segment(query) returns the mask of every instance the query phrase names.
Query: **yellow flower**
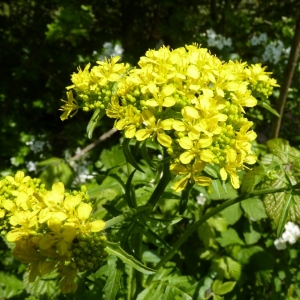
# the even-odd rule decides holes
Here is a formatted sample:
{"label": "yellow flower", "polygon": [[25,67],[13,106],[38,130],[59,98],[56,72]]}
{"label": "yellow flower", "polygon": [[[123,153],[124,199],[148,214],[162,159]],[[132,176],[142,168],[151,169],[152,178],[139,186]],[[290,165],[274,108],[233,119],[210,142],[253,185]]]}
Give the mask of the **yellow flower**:
{"label": "yellow flower", "polygon": [[78,73],[73,73],[71,77],[71,80],[74,84],[70,86],[67,87],[67,89],[70,89],[75,88],[83,92],[87,90],[89,86],[90,77],[89,73],[90,63],[84,68],[83,72],[79,66],[78,69]]}
{"label": "yellow flower", "polygon": [[205,148],[209,147],[212,143],[212,138],[210,137],[201,138],[197,141],[193,141],[189,138],[187,137],[183,137],[178,141],[180,146],[184,149],[187,150],[181,154],[179,158],[180,160],[183,164],[187,164],[191,162],[194,158],[199,158],[203,161],[206,162],[210,162],[214,159],[214,155],[211,150],[206,149],[202,150],[204,148]]}
{"label": "yellow flower", "polygon": [[183,190],[185,188],[189,181],[192,182],[196,182],[198,185],[203,186],[208,186],[211,184],[211,180],[209,177],[203,176],[200,175],[202,170],[205,168],[206,163],[204,162],[197,161],[192,165],[186,165],[184,166],[180,164],[172,164],[170,167],[171,172],[176,175],[187,175],[182,178],[174,183],[173,188],[175,191],[179,192]]}
{"label": "yellow flower", "polygon": [[236,173],[238,168],[242,166],[242,155],[237,153],[234,149],[229,149],[227,153],[225,166],[221,168],[220,173],[222,181],[227,179],[227,174],[231,175],[230,176],[231,183],[234,188],[237,189],[240,187],[239,178],[237,174]]}
{"label": "yellow flower", "polygon": [[156,123],[156,120],[154,116],[149,110],[145,110],[142,114],[143,122],[147,128],[138,130],[135,135],[138,141],[141,141],[151,137],[153,138],[157,136],[157,139],[159,143],[167,148],[171,146],[172,142],[172,141],[171,137],[165,134],[163,130],[171,130],[174,119],[158,120]]}
{"label": "yellow flower", "polygon": [[[72,91],[69,91],[65,94],[67,94],[67,101],[63,100],[60,100],[66,103],[66,104],[59,109],[65,112],[60,117],[62,121],[67,120],[69,116],[72,117],[78,112],[79,106],[77,102],[73,97]],[[71,115],[70,115],[73,110],[75,110],[75,112]]]}

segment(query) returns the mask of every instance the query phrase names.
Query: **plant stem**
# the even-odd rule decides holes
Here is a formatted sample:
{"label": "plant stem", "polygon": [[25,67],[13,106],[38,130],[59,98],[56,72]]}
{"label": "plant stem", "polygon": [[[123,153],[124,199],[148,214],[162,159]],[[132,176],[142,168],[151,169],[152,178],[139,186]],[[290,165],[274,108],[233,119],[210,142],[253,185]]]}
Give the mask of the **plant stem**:
{"label": "plant stem", "polygon": [[140,213],[144,211],[151,210],[152,208],[152,206],[147,204],[142,206],[141,206],[131,209],[128,210],[122,214],[107,221],[106,222],[105,230],[106,229],[118,223],[123,221],[124,220],[132,217],[135,215]]}
{"label": "plant stem", "polygon": [[[274,188],[254,191],[250,193],[243,194],[233,199],[228,200],[208,212],[186,230],[185,232],[173,246],[171,250],[165,255],[157,265],[156,268],[158,270],[168,261],[172,258],[182,244],[187,240],[189,236],[208,220],[208,219],[222,211],[224,209],[230,206],[255,196],[274,193],[282,192],[288,189],[285,187],[281,187],[279,188]],[[147,284],[151,282],[153,275],[148,277]]]}
{"label": "plant stem", "polygon": [[274,119],[272,123],[271,138],[278,138],[282,119],[285,105],[289,89],[293,78],[294,72],[297,62],[299,56],[300,42],[300,15],[296,22],[296,26],[289,58],[288,63],[286,67],[284,79],[282,84],[278,101],[275,109],[279,112],[280,118]]}

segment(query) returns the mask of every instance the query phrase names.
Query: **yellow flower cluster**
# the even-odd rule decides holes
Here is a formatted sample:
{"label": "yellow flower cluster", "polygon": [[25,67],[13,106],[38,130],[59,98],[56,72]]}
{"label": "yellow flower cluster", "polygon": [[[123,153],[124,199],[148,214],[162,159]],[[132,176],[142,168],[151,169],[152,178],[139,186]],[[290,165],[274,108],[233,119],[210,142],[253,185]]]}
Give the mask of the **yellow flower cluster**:
{"label": "yellow flower cluster", "polygon": [[21,262],[28,264],[29,280],[34,281],[37,276],[41,276],[53,271],[57,272],[60,279],[60,288],[63,293],[73,292],[77,289],[76,280],[77,272],[96,269],[102,264],[106,257],[105,246],[106,237],[98,233],[105,228],[105,222],[101,220],[91,220],[92,205],[89,203],[89,199],[84,186],[80,192],[74,191],[70,193],[66,192],[63,183],[55,183],[50,191],[46,190],[39,179],[32,179],[19,170],[14,177],[8,176],[0,182],[0,218],[1,234],[6,236],[7,241],[15,243],[12,255]]}
{"label": "yellow flower cluster", "polygon": [[[251,128],[253,124],[246,119],[244,107],[254,107],[257,103],[257,98],[267,98],[277,84],[259,63],[248,67],[246,63],[230,61],[226,63],[211,55],[207,49],[201,48],[197,45],[191,45],[170,51],[169,47],[163,47],[158,50],[148,50],[138,63],[139,68],[129,69],[123,64],[116,64],[119,58],[115,57],[111,61],[107,61],[89,71],[89,65],[82,71],[72,76],[73,86],[69,87],[74,89],[78,95],[78,100],[83,99],[90,99],[91,90],[101,90],[109,91],[109,96],[103,105],[93,106],[105,109],[107,116],[116,119],[115,126],[118,130],[123,130],[126,138],[135,138],[139,141],[143,141],[149,138],[155,139],[164,147],[171,158],[170,170],[173,174],[178,175],[179,180],[172,187],[177,191],[183,190],[189,181],[204,186],[211,185],[211,179],[202,173],[207,164],[215,166],[219,171],[222,180],[226,180],[229,174],[233,188],[239,188],[239,179],[237,172],[245,167],[244,164],[254,164],[257,160],[251,148],[251,143],[257,136]],[[86,107],[86,100],[82,106]]]}

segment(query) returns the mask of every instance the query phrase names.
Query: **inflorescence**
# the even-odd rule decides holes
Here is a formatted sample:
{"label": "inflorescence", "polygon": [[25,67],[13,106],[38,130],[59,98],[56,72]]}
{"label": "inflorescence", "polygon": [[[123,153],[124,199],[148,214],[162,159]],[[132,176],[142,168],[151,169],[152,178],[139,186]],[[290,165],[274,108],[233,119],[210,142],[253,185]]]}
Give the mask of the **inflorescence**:
{"label": "inflorescence", "polygon": [[7,240],[15,244],[12,253],[14,257],[23,263],[28,264],[29,278],[30,283],[38,277],[55,271],[60,279],[60,288],[63,293],[75,292],[77,287],[76,278],[78,272],[97,270],[104,262],[108,252],[104,251],[106,238],[101,232],[105,226],[105,222],[101,220],[93,220],[91,216],[92,208],[91,202],[83,185],[80,191],[67,192],[62,182],[53,184],[52,189],[47,191],[39,179],[32,178],[19,171],[14,177],[8,176],[0,182],[0,225],[1,235],[6,236]]}
{"label": "inflorescence", "polygon": [[[80,108],[86,111],[98,109],[105,110],[107,116],[116,119],[114,127],[123,131],[126,138],[134,138],[138,141],[143,141],[150,138],[155,139],[165,148],[171,160],[170,171],[179,177],[173,187],[176,191],[182,191],[189,182],[204,186],[210,186],[212,180],[202,172],[208,164],[218,168],[221,180],[226,180],[229,174],[233,187],[238,189],[240,184],[237,172],[243,169],[246,164],[254,164],[257,158],[252,150],[251,142],[256,139],[256,133],[250,128],[254,125],[245,116],[244,107],[254,107],[258,102],[258,98],[267,99],[277,85],[275,80],[270,78],[268,72],[259,64],[249,66],[245,63],[231,61],[227,63],[210,54],[208,50],[195,45],[190,45],[170,51],[169,47],[163,47],[158,50],[148,50],[138,63],[139,68],[131,68],[126,64],[118,62],[120,57],[116,56],[91,68],[89,63],[82,71],[79,67],[78,73],[74,73],[71,78],[73,85],[68,87],[66,104],[61,108],[64,112],[60,119],[65,120]],[[74,99],[72,90],[76,91],[76,99]]]}

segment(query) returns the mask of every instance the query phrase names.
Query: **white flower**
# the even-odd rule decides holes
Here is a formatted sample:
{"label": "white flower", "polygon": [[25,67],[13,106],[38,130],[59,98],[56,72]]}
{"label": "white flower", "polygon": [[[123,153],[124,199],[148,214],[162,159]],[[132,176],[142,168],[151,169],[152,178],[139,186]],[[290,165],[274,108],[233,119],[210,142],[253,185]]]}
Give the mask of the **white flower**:
{"label": "white flower", "polygon": [[274,244],[277,250],[282,250],[286,249],[287,246],[286,245],[285,239],[284,241],[282,238],[278,238],[280,239],[276,239],[274,242]]}
{"label": "white flower", "polygon": [[203,193],[200,193],[196,198],[198,204],[200,205],[204,205],[206,201],[206,199]]}

